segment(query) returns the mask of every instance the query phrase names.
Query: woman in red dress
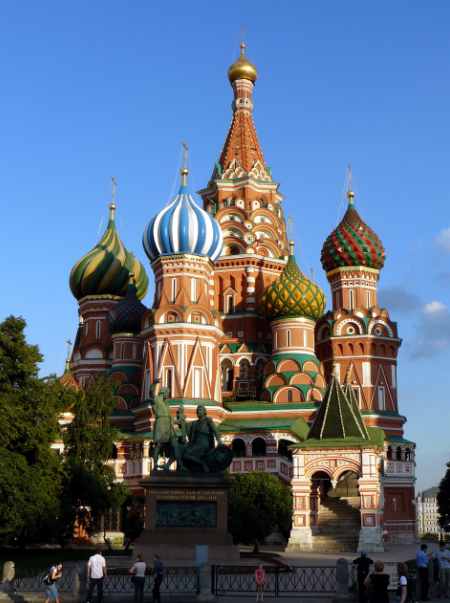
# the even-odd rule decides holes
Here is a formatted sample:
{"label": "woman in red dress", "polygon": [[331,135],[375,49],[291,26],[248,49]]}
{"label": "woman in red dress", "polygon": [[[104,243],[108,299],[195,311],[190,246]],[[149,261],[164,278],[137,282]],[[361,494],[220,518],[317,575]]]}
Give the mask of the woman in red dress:
{"label": "woman in red dress", "polygon": [[261,562],[255,571],[256,593],[256,602],[260,601],[259,600],[259,596],[261,595],[261,602],[263,602],[263,594],[265,582],[265,571]]}

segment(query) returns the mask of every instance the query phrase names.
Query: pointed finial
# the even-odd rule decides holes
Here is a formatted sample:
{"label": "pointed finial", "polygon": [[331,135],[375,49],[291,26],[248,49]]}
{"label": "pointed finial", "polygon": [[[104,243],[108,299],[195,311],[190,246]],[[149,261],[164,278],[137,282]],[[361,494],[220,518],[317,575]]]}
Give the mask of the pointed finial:
{"label": "pointed finial", "polygon": [[68,370],[70,373],[70,355],[71,347],[72,343],[70,339],[68,341],[67,339],[68,348],[68,352],[66,362],[65,369],[66,373]]}
{"label": "pointed finial", "polygon": [[314,270],[312,266],[311,269],[311,281],[314,281]]}
{"label": "pointed finial", "polygon": [[294,245],[293,236],[292,231],[293,233],[293,222],[292,217],[293,216],[289,215],[289,236],[290,238],[289,243],[290,251],[290,255],[294,255],[294,249],[293,251]]}
{"label": "pointed finial", "polygon": [[114,210],[116,209],[115,200],[115,192],[116,182],[114,177],[111,177],[112,183],[112,200],[110,205],[109,208],[111,212],[110,215],[110,220],[114,220]]}
{"label": "pointed finial", "polygon": [[186,162],[187,154],[188,150],[186,142],[182,142],[183,150],[183,167],[180,172],[181,176],[182,174],[182,179],[181,186],[187,186],[187,180],[188,170],[186,166]]}
{"label": "pointed finial", "polygon": [[352,186],[352,175],[350,163],[348,163],[348,173],[349,171],[348,180],[348,189],[347,196],[349,200],[349,205],[353,205],[354,191],[353,193]]}
{"label": "pointed finial", "polygon": [[244,44],[244,35],[245,37],[244,27],[242,23],[241,26],[241,47],[242,49],[242,44]]}
{"label": "pointed finial", "polygon": [[351,365],[349,361],[347,361],[346,374],[346,382],[350,382],[350,379]]}

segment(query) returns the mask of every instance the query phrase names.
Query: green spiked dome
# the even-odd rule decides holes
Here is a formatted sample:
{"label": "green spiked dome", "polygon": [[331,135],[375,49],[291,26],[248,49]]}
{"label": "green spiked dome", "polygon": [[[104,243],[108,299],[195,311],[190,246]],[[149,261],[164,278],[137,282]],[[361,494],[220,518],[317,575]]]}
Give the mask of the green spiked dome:
{"label": "green spiked dome", "polygon": [[385,251],[380,239],[360,217],[354,206],[353,200],[354,196],[353,190],[349,190],[347,194],[349,201],[348,208],[341,222],[327,238],[322,248],[321,259],[323,268],[327,273],[339,267],[354,266],[362,266],[379,270],[383,267],[385,259]]}
{"label": "green spiked dome", "polygon": [[123,245],[118,235],[115,224],[114,213],[116,206],[112,202],[110,208],[111,212],[107,229],[98,244],[87,254],[76,263],[70,274],[70,286],[72,293],[77,300],[89,295],[105,295],[124,296],[127,290],[130,271],[135,273],[136,296],[141,300],[147,293],[149,281],[143,265]]}
{"label": "green spiked dome", "polygon": [[323,291],[311,280],[304,275],[296,263],[293,248],[294,243],[290,241],[291,249],[289,259],[281,275],[263,291],[260,300],[260,313],[270,321],[280,318],[289,317],[305,317],[317,321],[322,315],[325,309],[326,301]]}

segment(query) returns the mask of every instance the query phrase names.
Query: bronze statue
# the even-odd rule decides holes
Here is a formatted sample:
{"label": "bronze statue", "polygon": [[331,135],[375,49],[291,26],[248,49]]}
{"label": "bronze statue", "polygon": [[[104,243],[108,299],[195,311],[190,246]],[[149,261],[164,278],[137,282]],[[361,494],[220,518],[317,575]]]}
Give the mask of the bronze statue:
{"label": "bronze statue", "polygon": [[[159,469],[158,465],[158,461],[161,445],[170,443],[173,450],[173,455],[177,462],[179,470],[186,470],[182,458],[177,436],[174,427],[174,421],[171,416],[170,411],[170,407],[167,400],[170,394],[169,388],[161,387],[158,395],[156,391],[157,384],[161,383],[161,379],[156,379],[151,386],[150,391],[150,399],[155,417],[153,429],[153,436],[155,447],[153,454],[154,464],[154,469]],[[160,468],[168,469],[170,465],[166,464]]]}

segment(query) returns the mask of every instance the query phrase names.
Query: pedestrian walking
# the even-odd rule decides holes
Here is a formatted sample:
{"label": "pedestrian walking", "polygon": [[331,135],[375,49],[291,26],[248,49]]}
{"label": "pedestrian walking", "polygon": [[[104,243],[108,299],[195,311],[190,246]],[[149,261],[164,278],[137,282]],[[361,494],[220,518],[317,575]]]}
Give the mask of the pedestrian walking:
{"label": "pedestrian walking", "polygon": [[46,593],[47,599],[46,597],[45,603],[49,603],[52,599],[59,603],[58,593],[57,586],[57,582],[62,576],[62,566],[63,568],[62,562],[57,562],[51,569],[49,573],[50,575],[51,584],[47,584],[46,589]]}
{"label": "pedestrian walking", "polygon": [[388,588],[390,581],[389,575],[384,573],[384,563],[379,560],[374,563],[375,571],[366,577],[364,584],[369,587],[370,595],[370,603],[389,603],[389,597]]}
{"label": "pedestrian walking", "polygon": [[419,551],[417,551],[416,556],[416,563],[418,571],[419,576],[421,581],[421,591],[420,600],[425,601],[430,600],[428,596],[429,587],[428,566],[428,562],[432,555],[431,554],[427,555],[427,551],[428,547],[426,544],[422,544]]}
{"label": "pedestrian walking", "polygon": [[89,588],[87,594],[87,603],[90,603],[93,595],[94,588],[97,587],[97,603],[102,603],[104,582],[107,578],[106,562],[102,554],[102,550],[98,548],[95,555],[91,556],[88,562],[87,569],[87,577],[89,581]]}
{"label": "pedestrian walking", "polygon": [[439,582],[438,597],[441,597],[443,594],[446,598],[450,598],[450,593],[449,589],[450,581],[450,555],[445,546],[445,542],[439,542],[439,550],[434,551],[433,557],[437,559],[439,564]]}
{"label": "pedestrian walking", "polygon": [[374,563],[372,559],[367,556],[367,552],[363,549],[360,556],[353,561],[353,565],[357,565],[357,582],[358,586],[359,598],[360,603],[365,603],[366,601],[365,592],[366,588],[364,585],[365,580],[369,573],[370,566]]}
{"label": "pedestrian walking", "polygon": [[154,585],[152,593],[153,597],[154,603],[160,603],[160,586],[163,580],[163,565],[160,560],[159,555],[155,554],[153,557],[154,565],[152,580]]}
{"label": "pedestrian walking", "polygon": [[396,595],[396,603],[406,603],[411,600],[411,588],[409,572],[408,568],[406,564],[400,561],[397,566],[397,573],[399,578]]}
{"label": "pedestrian walking", "polygon": [[255,571],[256,593],[256,602],[260,601],[259,600],[259,596],[261,596],[261,602],[263,602],[264,585],[266,584],[265,577],[265,570],[262,563],[259,563],[257,568]]}
{"label": "pedestrian walking", "polygon": [[128,571],[133,574],[134,582],[135,595],[134,596],[134,603],[144,603],[144,592],[145,580],[146,564],[143,559],[143,555],[137,555],[137,559],[132,568]]}

